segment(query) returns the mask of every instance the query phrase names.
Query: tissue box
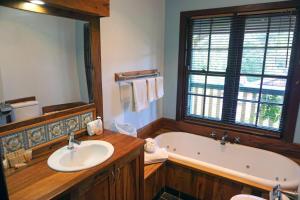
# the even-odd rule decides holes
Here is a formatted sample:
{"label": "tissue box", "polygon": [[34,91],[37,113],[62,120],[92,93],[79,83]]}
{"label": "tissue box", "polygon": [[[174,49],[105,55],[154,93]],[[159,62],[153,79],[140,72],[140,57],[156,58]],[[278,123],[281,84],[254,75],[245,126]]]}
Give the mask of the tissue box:
{"label": "tissue box", "polygon": [[97,117],[97,120],[90,122],[87,124],[87,130],[89,135],[91,136],[97,134],[95,135],[99,135],[103,133],[102,121],[100,117]]}

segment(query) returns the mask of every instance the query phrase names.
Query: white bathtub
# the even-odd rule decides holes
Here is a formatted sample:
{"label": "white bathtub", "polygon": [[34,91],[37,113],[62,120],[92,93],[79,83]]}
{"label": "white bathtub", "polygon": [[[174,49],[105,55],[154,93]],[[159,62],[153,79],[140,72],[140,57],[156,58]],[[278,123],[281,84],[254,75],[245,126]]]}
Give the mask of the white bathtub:
{"label": "white bathtub", "polygon": [[226,145],[221,145],[220,142],[209,138],[183,132],[169,132],[158,136],[155,138],[159,146],[167,149],[169,153],[169,158],[175,160],[181,161],[181,163],[188,163],[195,166],[199,166],[210,169],[235,177],[254,183],[265,186],[264,188],[271,188],[278,184],[280,184],[283,189],[292,190],[296,190],[300,183],[300,168],[298,164],[291,160],[279,154],[255,148],[234,144],[227,143]]}

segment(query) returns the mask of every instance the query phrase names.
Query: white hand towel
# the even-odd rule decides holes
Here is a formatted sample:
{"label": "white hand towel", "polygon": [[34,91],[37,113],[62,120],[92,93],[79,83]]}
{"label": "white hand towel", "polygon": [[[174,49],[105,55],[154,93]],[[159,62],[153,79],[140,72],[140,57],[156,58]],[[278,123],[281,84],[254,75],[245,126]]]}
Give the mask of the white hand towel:
{"label": "white hand towel", "polygon": [[147,80],[146,78],[147,84],[147,89],[148,97],[148,101],[151,102],[155,100],[157,100],[156,89],[156,82],[155,78],[148,78]]}
{"label": "white hand towel", "polygon": [[143,110],[148,107],[149,103],[148,101],[147,90],[147,84],[145,79],[142,79],[138,80],[133,80],[133,85],[134,107],[136,112]]}
{"label": "white hand towel", "polygon": [[145,156],[144,160],[145,164],[150,164],[162,162],[166,161],[168,158],[168,153],[165,148],[161,148],[159,149],[154,153],[149,153],[145,152]]}
{"label": "white hand towel", "polygon": [[121,104],[124,110],[127,111],[132,111],[134,110],[134,106],[133,93],[132,84],[130,83],[120,83],[119,86],[120,94],[120,98]]}
{"label": "white hand towel", "polygon": [[156,80],[156,95],[158,99],[163,97],[164,93],[163,78],[164,77],[157,77]]}

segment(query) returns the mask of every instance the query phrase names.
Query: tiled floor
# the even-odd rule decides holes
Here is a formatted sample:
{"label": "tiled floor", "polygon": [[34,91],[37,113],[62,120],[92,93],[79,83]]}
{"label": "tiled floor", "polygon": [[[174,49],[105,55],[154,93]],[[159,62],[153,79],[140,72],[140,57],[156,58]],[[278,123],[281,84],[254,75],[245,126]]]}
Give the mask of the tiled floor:
{"label": "tiled floor", "polygon": [[158,200],[183,200],[173,195],[166,192],[164,192],[160,197],[160,199]]}

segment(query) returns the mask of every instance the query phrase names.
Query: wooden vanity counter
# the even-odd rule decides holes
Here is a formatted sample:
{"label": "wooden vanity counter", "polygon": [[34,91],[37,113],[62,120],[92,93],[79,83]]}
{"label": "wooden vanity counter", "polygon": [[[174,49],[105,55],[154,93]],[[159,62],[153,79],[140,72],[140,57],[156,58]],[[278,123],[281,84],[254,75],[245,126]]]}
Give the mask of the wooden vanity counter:
{"label": "wooden vanity counter", "polygon": [[[100,173],[105,172],[108,168],[112,168],[112,166],[127,155],[135,153],[138,154],[143,155],[143,147],[144,141],[140,139],[117,133],[114,133],[110,131],[106,131],[100,136],[91,136],[93,137],[84,136],[79,140],[102,140],[111,143],[114,147],[114,152],[111,158],[99,165],[95,167],[77,172],[67,173],[61,172],[57,172],[49,168],[47,164],[47,159],[54,150],[44,155],[33,164],[8,176],[6,178],[10,200],[18,200],[25,199],[23,200],[51,199],[59,196],[65,193],[67,193],[83,181]],[[143,166],[143,156],[139,161]]]}

